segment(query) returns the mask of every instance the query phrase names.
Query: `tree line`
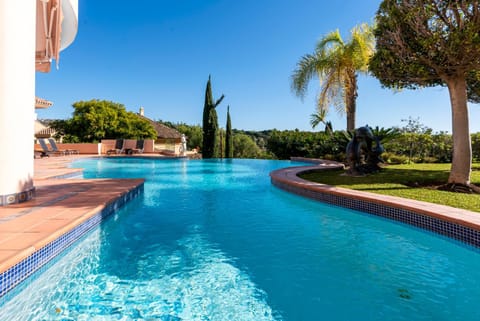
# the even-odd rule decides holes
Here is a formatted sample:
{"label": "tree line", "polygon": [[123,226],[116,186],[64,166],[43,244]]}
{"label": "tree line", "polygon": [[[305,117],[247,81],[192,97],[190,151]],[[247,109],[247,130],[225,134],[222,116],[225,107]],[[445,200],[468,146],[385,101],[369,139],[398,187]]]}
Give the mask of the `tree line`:
{"label": "tree line", "polygon": [[[227,122],[224,128],[218,127],[215,132],[216,157],[221,158],[228,157],[241,158],[288,159],[292,157],[304,157],[321,158],[344,161],[346,146],[352,135],[347,131],[333,131],[330,124],[326,124],[324,131],[317,132],[294,130],[282,130],[246,131],[232,128],[229,106],[227,108]],[[64,142],[98,142],[102,139],[108,138],[155,139],[157,134],[151,124],[134,113],[126,111],[124,105],[108,101],[94,99],[87,101],[80,101],[73,104],[74,111],[72,118],[65,120],[55,120],[49,125],[56,130],[58,136],[62,136]],[[434,133],[432,129],[422,124],[419,119],[408,118],[401,127],[386,128],[373,127],[374,134],[380,138],[386,150],[382,157],[388,163],[429,162],[452,162],[453,142],[452,135],[444,132]],[[201,125],[191,125],[158,120],[159,122],[176,129],[187,136],[187,146],[189,150],[196,149],[200,151],[204,150],[204,131]],[[480,161],[480,133],[471,134],[472,150],[473,160]]]}
{"label": "tree line", "polygon": [[[296,130],[277,130],[249,131],[233,129],[233,158],[289,159],[293,157],[303,157],[327,159],[344,162],[346,146],[353,135],[348,131],[330,131],[328,126],[325,131],[316,132]],[[402,126],[389,128],[373,127],[373,133],[381,139],[385,152],[382,157],[386,163],[398,164],[427,162],[432,163],[448,163],[452,162],[453,140],[452,135],[446,132],[436,132],[424,125],[417,119],[408,118]],[[163,123],[185,134],[188,138],[187,144],[189,149],[198,148],[202,149],[202,129],[200,125],[188,125],[184,123],[175,123],[164,121]],[[480,133],[471,134],[473,160],[480,162]],[[218,139],[226,136],[225,129],[219,128]],[[225,157],[224,154],[217,157]]]}

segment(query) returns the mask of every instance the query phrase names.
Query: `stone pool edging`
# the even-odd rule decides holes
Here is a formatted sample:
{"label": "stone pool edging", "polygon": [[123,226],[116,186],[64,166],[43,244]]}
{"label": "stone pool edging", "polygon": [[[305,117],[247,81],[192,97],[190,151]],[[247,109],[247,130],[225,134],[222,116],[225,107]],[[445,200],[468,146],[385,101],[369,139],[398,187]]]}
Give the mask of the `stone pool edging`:
{"label": "stone pool edging", "polygon": [[22,254],[25,258],[2,272],[0,272],[0,304],[15,287],[19,285],[40,270],[59,255],[73,245],[86,234],[130,201],[143,193],[144,189],[144,179],[129,179],[132,184],[130,188],[119,195],[112,195],[111,199],[105,203],[99,205],[93,210],[83,216],[56,233],[52,234],[50,238],[39,243],[38,246],[33,246],[24,250]]}
{"label": "stone pool edging", "polygon": [[272,184],[281,189],[306,197],[327,203],[395,220],[437,233],[457,240],[480,249],[480,213],[465,210],[452,207],[397,197],[353,190],[308,181],[298,177],[298,174],[308,172],[342,168],[344,165],[331,163],[325,164],[319,163],[315,166],[307,166],[291,167],[272,171],[270,175]]}

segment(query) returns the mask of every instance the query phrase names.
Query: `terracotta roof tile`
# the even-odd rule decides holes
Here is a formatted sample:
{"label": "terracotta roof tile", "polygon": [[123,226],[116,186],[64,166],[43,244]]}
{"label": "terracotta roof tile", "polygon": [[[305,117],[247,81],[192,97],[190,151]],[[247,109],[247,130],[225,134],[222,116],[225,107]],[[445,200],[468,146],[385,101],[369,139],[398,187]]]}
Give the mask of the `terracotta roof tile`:
{"label": "terracotta roof tile", "polygon": [[138,117],[142,119],[147,120],[154,128],[157,133],[157,138],[165,138],[180,139],[182,135],[181,133],[176,130],[158,122],[152,120],[144,116],[137,114]]}
{"label": "terracotta roof tile", "polygon": [[40,108],[47,108],[53,105],[53,102],[47,100],[39,97],[35,97],[35,108],[39,109]]}

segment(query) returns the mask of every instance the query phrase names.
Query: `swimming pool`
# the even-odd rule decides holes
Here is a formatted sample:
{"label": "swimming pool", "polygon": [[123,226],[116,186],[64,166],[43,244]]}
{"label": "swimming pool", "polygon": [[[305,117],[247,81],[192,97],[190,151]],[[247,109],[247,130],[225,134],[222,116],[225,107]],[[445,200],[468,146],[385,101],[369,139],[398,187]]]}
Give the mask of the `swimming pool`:
{"label": "swimming pool", "polygon": [[268,173],[275,169],[298,164],[280,161],[240,160],[209,161],[163,160],[118,158],[78,161],[73,166],[85,168],[85,177],[146,177],[144,194],[131,202],[83,239],[76,246],[0,308],[0,320],[295,320],[480,320],[480,253],[472,248],[431,233],[377,217],[321,203],[284,192],[271,185]]}

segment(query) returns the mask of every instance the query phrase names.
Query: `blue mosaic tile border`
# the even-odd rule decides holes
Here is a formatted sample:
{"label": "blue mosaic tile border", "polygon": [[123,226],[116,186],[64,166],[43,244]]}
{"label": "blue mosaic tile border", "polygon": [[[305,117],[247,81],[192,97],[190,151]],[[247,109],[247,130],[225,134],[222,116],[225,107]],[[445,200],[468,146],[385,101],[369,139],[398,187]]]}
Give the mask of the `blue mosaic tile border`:
{"label": "blue mosaic tile border", "polygon": [[11,268],[0,274],[0,299],[15,287],[45,265],[95,227],[125,204],[134,198],[138,197],[144,191],[144,185],[143,183],[126,193],[108,205],[102,210],[81,224],[35,252],[31,255]]}
{"label": "blue mosaic tile border", "polygon": [[6,206],[8,205],[20,203],[28,201],[34,198],[35,194],[35,187],[34,187],[22,192],[4,195],[0,195],[0,206]]}
{"label": "blue mosaic tile border", "polygon": [[144,156],[136,154],[134,155],[129,155],[125,156],[125,155],[120,156],[112,155],[102,155],[101,158],[112,159],[133,159],[160,160],[192,160],[187,156],[160,156],[162,155],[154,156]]}
{"label": "blue mosaic tile border", "polygon": [[355,210],[379,216],[401,222],[449,237],[480,249],[480,231],[461,225],[441,220],[437,218],[417,213],[413,211],[386,205],[374,203],[362,200],[354,199],[348,197],[331,194],[327,192],[314,191],[294,186],[281,182],[272,179],[272,183],[279,188],[299,195],[330,204]]}

